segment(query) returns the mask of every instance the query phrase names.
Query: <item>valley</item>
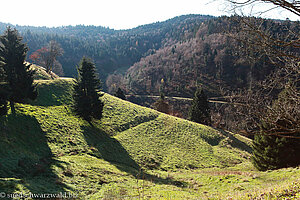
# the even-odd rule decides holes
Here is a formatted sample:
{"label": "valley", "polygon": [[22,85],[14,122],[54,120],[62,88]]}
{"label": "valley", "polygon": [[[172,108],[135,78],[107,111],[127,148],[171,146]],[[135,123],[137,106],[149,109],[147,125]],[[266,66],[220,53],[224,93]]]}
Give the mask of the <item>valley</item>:
{"label": "valley", "polygon": [[0,198],[9,199],[169,199],[300,199],[300,132],[300,102],[299,21],[267,19],[251,16],[247,17],[235,15],[215,17],[207,15],[190,14],[175,17],[165,21],[139,26],[133,29],[117,30],[102,26],[86,25],[51,27],[20,26],[0,22],[0,81]]}

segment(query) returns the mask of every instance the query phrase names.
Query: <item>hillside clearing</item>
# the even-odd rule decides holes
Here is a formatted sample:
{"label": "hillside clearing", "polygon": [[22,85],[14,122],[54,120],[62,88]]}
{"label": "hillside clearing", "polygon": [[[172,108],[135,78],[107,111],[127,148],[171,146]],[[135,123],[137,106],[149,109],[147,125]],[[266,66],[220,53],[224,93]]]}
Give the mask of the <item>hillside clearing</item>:
{"label": "hillside clearing", "polygon": [[90,124],[74,115],[70,108],[73,79],[58,79],[51,81],[38,81],[39,98],[30,104],[17,104],[17,112],[15,116],[11,114],[0,118],[0,177],[0,190],[9,193],[23,192],[27,193],[49,193],[70,192],[77,195],[79,199],[129,199],[133,198],[156,199],[222,199],[228,197],[239,199],[258,196],[270,192],[278,196],[289,190],[296,190],[295,196],[299,194],[299,183],[300,171],[297,167],[269,172],[259,172],[253,169],[249,161],[250,153],[249,140],[244,137],[225,132],[221,132],[212,128],[168,115],[124,101],[107,94],[102,97],[105,103],[103,119]]}

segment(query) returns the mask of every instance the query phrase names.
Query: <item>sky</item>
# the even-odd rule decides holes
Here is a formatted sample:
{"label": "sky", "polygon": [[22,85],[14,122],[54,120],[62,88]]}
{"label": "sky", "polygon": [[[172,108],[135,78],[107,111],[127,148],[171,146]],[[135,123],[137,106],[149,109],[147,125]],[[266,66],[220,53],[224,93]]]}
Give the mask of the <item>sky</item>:
{"label": "sky", "polygon": [[[188,14],[198,14],[218,16],[227,15],[230,7],[221,0],[135,0],[1,0],[0,22],[9,23],[16,25],[42,26],[53,27],[73,25],[89,25],[102,26],[117,29],[130,29],[142,25],[166,20],[178,16]],[[272,11],[271,14],[262,17],[281,19],[289,18],[292,20],[299,20],[296,16],[290,15],[281,11]]]}

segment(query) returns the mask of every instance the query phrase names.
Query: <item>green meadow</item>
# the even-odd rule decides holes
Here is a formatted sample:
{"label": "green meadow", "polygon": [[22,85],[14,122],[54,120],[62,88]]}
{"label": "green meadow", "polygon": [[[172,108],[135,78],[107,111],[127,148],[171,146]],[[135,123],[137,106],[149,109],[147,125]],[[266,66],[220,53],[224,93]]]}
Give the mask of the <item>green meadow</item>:
{"label": "green meadow", "polygon": [[17,112],[15,116],[10,113],[0,118],[0,192],[10,193],[37,194],[49,194],[70,193],[75,195],[73,199],[295,199],[300,198],[300,168],[292,168],[263,172],[257,171],[250,162],[251,152],[251,140],[239,135],[206,126],[168,115],[128,102],[107,94],[101,97],[105,104],[102,119],[89,123],[74,115],[71,108],[73,79],[59,79],[50,80],[36,80],[39,93],[38,99],[34,101],[16,105]]}

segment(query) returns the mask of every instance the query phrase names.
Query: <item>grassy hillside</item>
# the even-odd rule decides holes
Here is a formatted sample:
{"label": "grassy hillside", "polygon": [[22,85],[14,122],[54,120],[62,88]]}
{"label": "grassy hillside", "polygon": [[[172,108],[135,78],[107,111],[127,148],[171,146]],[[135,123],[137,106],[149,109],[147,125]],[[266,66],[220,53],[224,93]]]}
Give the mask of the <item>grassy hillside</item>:
{"label": "grassy hillside", "polygon": [[34,64],[32,64],[31,67],[31,69],[35,70],[34,79],[37,80],[53,80],[51,79],[59,77],[56,74],[52,73],[53,78],[50,76],[52,75],[50,75],[46,72],[45,68],[42,67]]}
{"label": "grassy hillside", "polygon": [[[250,141],[243,137],[163,114],[153,110],[139,106],[106,94],[102,98],[105,103],[103,119],[90,124],[74,115],[70,109],[73,79],[58,79],[38,81],[39,99],[29,104],[17,104],[17,115],[10,114],[0,118],[0,191],[7,193],[17,192],[34,193],[48,193],[70,192],[80,199],[129,199],[134,198],[157,199],[191,199],[212,197],[217,199],[221,199],[226,196],[240,199],[248,194],[260,196],[260,192],[270,192],[278,196],[287,191],[299,191],[299,185],[297,181],[300,176],[300,169],[288,169],[271,172],[262,173],[255,171],[249,163]],[[277,190],[270,191],[275,185]],[[277,184],[283,184],[280,188]]]}

